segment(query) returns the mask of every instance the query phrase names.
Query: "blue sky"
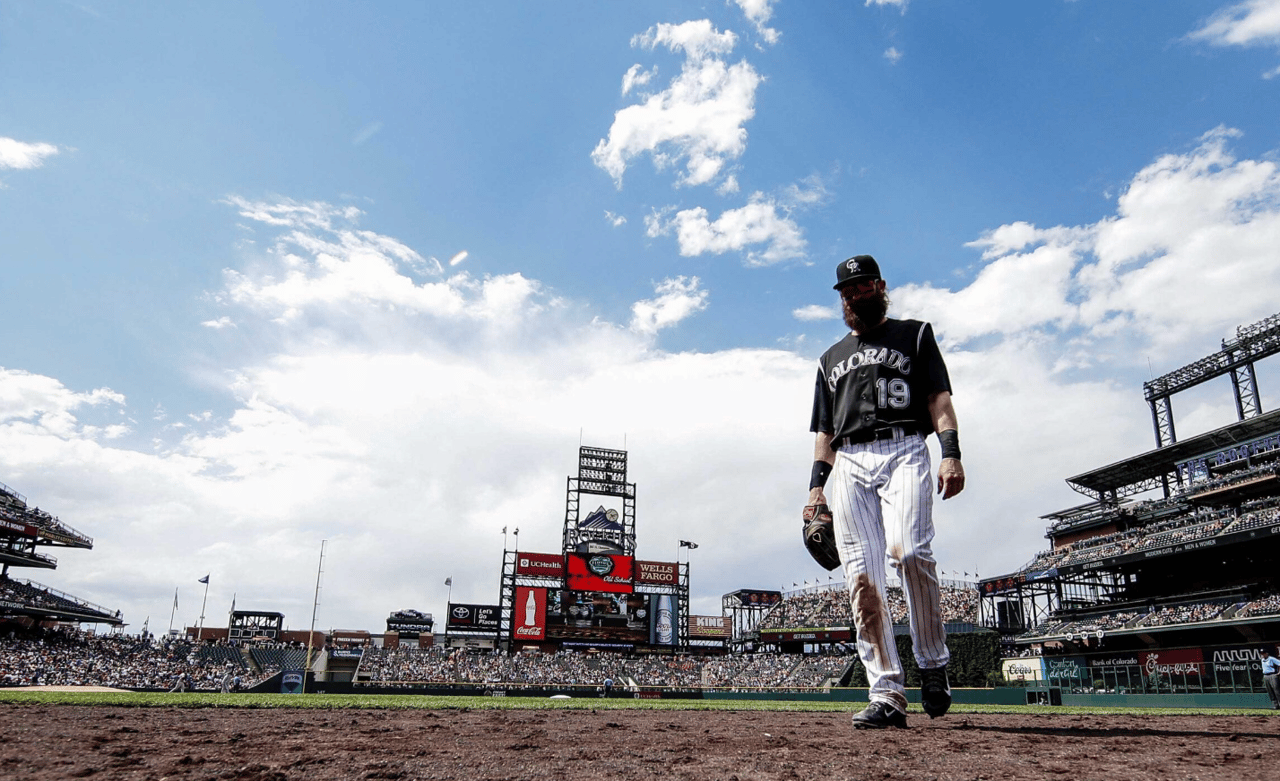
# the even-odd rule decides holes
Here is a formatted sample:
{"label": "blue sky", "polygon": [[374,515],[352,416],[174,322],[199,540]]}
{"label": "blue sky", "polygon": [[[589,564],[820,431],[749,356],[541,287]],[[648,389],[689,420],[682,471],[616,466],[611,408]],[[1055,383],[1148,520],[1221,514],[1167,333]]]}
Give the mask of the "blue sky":
{"label": "blue sky", "polygon": [[[166,623],[173,592],[211,571],[210,600],[306,616],[320,539],[331,539],[322,625],[376,628],[387,611],[410,607],[443,613],[447,575],[459,601],[495,602],[502,525],[523,527],[522,549],[555,549],[578,442],[631,450],[642,556],[671,559],[678,539],[694,538],[694,610],[718,614],[719,594],[741,587],[776,587],[819,577],[795,538],[813,441],[807,429],[814,358],[843,334],[830,288],[835,262],[861,252],[881,259],[898,315],[933,320],[951,365],[971,482],[966,494],[938,508],[938,556],[944,571],[995,574],[1018,568],[1046,544],[1039,515],[1081,502],[1063,478],[1150,448],[1154,442],[1140,382],[1208,354],[1237,327],[1279,311],[1280,2],[1028,3],[896,2],[527,3],[56,3],[0,2],[0,329],[0,479],[98,541],[94,552],[64,552],[57,572],[13,572],[145,619]],[[1231,422],[1230,390],[1223,381],[1174,400],[1182,435]],[[1276,405],[1277,371],[1259,366],[1264,410]]]}

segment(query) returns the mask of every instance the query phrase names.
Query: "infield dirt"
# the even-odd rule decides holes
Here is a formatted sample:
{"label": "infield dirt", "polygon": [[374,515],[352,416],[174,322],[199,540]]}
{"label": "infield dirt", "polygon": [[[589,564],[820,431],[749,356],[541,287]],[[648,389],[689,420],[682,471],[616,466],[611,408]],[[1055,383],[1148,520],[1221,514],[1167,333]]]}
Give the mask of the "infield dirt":
{"label": "infield dirt", "polygon": [[355,779],[607,779],[729,781],[764,779],[1046,779],[1275,779],[1280,759],[1280,719],[1266,716],[1124,716],[953,714],[935,721],[913,712],[908,731],[853,732],[848,713],[729,711],[569,710],[366,710],[132,708],[31,705],[0,707],[0,779],[50,781],[74,778],[129,779],[248,779],[256,781]]}

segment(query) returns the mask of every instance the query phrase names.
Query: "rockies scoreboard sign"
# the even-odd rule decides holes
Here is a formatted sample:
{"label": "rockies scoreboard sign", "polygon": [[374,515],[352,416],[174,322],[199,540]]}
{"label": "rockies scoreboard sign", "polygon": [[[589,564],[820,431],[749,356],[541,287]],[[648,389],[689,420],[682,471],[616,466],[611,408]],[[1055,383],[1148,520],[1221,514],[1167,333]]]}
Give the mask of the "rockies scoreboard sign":
{"label": "rockies scoreboard sign", "polygon": [[499,625],[500,607],[495,605],[486,605],[450,603],[448,612],[447,631],[498,631]]}

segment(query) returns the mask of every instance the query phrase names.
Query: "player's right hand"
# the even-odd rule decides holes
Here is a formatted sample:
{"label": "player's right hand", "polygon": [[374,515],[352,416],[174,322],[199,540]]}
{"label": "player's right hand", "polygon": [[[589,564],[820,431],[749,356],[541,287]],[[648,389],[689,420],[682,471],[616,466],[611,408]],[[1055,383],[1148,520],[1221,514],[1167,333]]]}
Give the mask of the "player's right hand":
{"label": "player's right hand", "polygon": [[807,505],[812,506],[822,504],[828,504],[822,487],[816,487],[811,489],[808,500]]}

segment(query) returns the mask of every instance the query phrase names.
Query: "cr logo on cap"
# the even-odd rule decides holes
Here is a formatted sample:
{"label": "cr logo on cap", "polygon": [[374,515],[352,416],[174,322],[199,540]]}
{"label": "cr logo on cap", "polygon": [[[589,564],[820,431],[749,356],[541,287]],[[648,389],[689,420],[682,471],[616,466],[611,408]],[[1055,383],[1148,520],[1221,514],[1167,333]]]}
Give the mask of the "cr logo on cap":
{"label": "cr logo on cap", "polygon": [[859,261],[855,258],[851,258],[846,262],[846,266],[851,273],[857,273],[859,270]]}

